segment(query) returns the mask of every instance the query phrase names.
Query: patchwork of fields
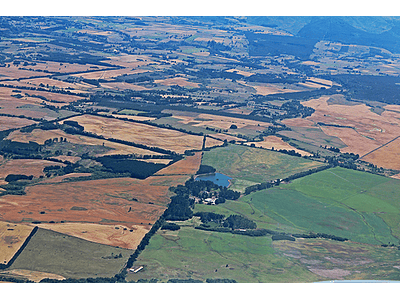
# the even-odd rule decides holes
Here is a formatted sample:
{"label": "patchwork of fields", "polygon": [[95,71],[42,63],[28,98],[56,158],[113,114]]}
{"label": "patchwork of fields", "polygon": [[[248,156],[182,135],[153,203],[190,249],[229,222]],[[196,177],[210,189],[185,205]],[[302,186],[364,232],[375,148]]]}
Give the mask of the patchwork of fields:
{"label": "patchwork of fields", "polygon": [[[399,32],[400,18],[378,19],[337,18],[235,17],[6,17],[1,17],[0,66],[0,281],[79,280],[89,282],[177,282],[313,282],[329,280],[400,280],[400,107],[398,99],[400,84]],[[195,178],[202,173],[212,176],[214,171],[232,177],[228,188]],[[385,34],[385,39],[375,39],[379,30]]]}

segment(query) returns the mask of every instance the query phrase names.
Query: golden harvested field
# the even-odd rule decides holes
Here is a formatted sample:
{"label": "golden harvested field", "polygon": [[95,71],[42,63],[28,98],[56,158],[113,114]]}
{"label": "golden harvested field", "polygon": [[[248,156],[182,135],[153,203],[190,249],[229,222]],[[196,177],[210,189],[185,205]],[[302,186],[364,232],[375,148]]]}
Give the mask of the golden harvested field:
{"label": "golden harvested field", "polygon": [[301,127],[310,128],[314,128],[316,125],[314,121],[308,119],[302,118],[296,118],[292,119],[285,119],[281,122],[283,123],[287,126]]}
{"label": "golden harvested field", "polygon": [[272,94],[281,93],[297,92],[302,91],[299,89],[292,89],[286,88],[285,90],[281,84],[273,84],[263,83],[262,85],[250,83],[251,82],[247,83],[244,81],[238,81],[240,80],[236,81],[241,84],[255,89],[256,90],[256,94],[263,95],[268,95]]}
{"label": "golden harvested field", "polygon": [[10,117],[4,116],[0,116],[0,131],[27,126],[30,125],[35,124],[38,122],[31,120],[22,118]]}
{"label": "golden harvested field", "polygon": [[109,82],[103,83],[102,81],[101,86],[104,88],[120,90],[133,90],[137,91],[148,90],[146,87],[129,83],[123,82]]}
{"label": "golden harvested field", "polygon": [[[238,137],[225,134],[219,133],[214,133],[209,135],[209,136],[217,139],[224,140],[226,139],[229,142],[233,140],[236,141],[245,141],[245,139],[239,138]],[[207,140],[206,141],[207,143]]]}
{"label": "golden harvested field", "polygon": [[70,120],[76,121],[85,128],[85,131],[92,132],[107,138],[114,138],[154,147],[158,147],[180,153],[184,153],[185,150],[190,149],[201,149],[203,136],[191,135],[177,131],[138,123],[126,122],[122,120],[106,118],[96,116],[84,115],[82,116],[72,117]]}
{"label": "golden harvested field", "polygon": [[157,119],[154,117],[139,116],[135,115],[121,114],[114,114],[113,116],[117,118],[124,118],[132,120],[145,121],[152,121]]}
{"label": "golden harvested field", "polygon": [[[65,113],[65,111],[60,111],[60,113],[57,113],[52,110],[45,108],[39,104],[43,102],[41,99],[37,98],[28,97],[24,97],[20,99],[14,98],[16,97],[11,97],[11,93],[15,95],[18,93],[12,93],[11,89],[0,87],[0,113],[21,116],[36,118],[42,118],[47,120],[54,119],[62,113]],[[62,106],[62,103],[52,103],[46,102],[49,104],[58,106]],[[56,95],[61,95],[60,93]]]}
{"label": "golden harvested field", "polygon": [[206,140],[205,147],[208,148],[210,147],[223,145],[223,141],[218,140],[213,138],[207,137],[206,136]]}
{"label": "golden harvested field", "polygon": [[14,224],[6,222],[0,221],[0,264],[7,264],[23,244],[34,228],[35,227],[24,225],[18,224]]}
{"label": "golden harvested field", "polygon": [[[119,54],[121,55],[108,57],[111,60],[107,60],[107,63],[119,66],[126,68],[131,68],[136,70],[131,70],[135,72],[138,67],[145,66],[151,63],[159,64],[158,62],[154,62],[150,56],[142,55],[137,55]],[[136,73],[132,73],[130,74],[134,74]]]}
{"label": "golden harvested field", "polygon": [[[37,87],[41,85],[42,83],[47,89],[47,85],[50,87],[64,88],[69,88],[71,92],[76,93],[83,93],[91,89],[96,88],[96,86],[83,82],[77,83],[79,82],[69,82],[47,78],[33,78],[31,79],[21,80],[21,81],[13,83],[13,84],[17,85],[21,85],[31,87]],[[34,94],[38,94],[36,93],[40,91],[31,91],[33,92],[25,91],[29,94],[33,93]],[[70,102],[72,101],[67,101]]]}
{"label": "golden harvested field", "polygon": [[39,282],[43,279],[46,278],[60,280],[66,279],[63,276],[55,274],[43,272],[35,271],[20,269],[14,269],[12,270],[2,271],[1,270],[0,275],[6,275],[4,276],[10,275],[13,277],[19,278],[23,278],[28,279],[35,282]]}
{"label": "golden harvested field", "polygon": [[[342,149],[343,152],[352,152],[362,156],[372,150],[386,143],[400,135],[400,121],[398,112],[385,111],[380,115],[372,112],[369,107],[364,104],[354,105],[350,105],[328,104],[329,96],[324,96],[319,98],[310,100],[302,103],[303,105],[311,107],[316,110],[314,114],[306,119],[316,123],[319,122],[344,126],[350,126],[353,128],[342,128],[327,126],[321,126],[321,129],[328,135],[339,137],[348,147]],[[288,120],[284,123],[288,124]]]}
{"label": "golden harvested field", "polygon": [[35,129],[30,133],[15,131],[13,132],[6,138],[10,140],[27,143],[27,142],[32,141],[43,144],[45,140],[50,139],[58,138],[62,137],[67,139],[68,142],[73,143],[87,145],[103,145],[110,148],[115,149],[109,151],[106,153],[97,155],[97,156],[122,154],[123,155],[131,154],[146,155],[155,155],[160,154],[149,150],[134,147],[113,142],[107,141],[85,136],[80,136],[76,135],[68,134],[63,131],[58,129],[54,130],[45,130]]}
{"label": "golden harvested field", "polygon": [[62,182],[67,179],[70,178],[87,176],[87,177],[91,176],[91,173],[70,173],[65,175],[53,177],[51,178],[47,178],[41,181],[41,183],[57,183]]}
{"label": "golden harvested field", "polygon": [[25,189],[26,195],[5,195],[0,198],[1,218],[11,222],[31,222],[35,221],[48,222],[53,221],[58,223],[62,221],[69,222],[82,222],[108,224],[122,224],[128,226],[153,224],[165,210],[171,194],[169,187],[184,183],[190,176],[155,176],[142,180],[130,178],[117,178],[71,182],[32,185]]}
{"label": "golden harvested field", "polygon": [[262,142],[254,142],[244,143],[248,145],[253,144],[255,144],[256,147],[260,147],[268,149],[271,149],[272,147],[276,150],[293,150],[299,153],[303,156],[307,156],[312,154],[305,151],[297,149],[291,146],[287,143],[283,141],[280,137],[274,136],[266,136]]}
{"label": "golden harvested field", "polygon": [[258,129],[262,130],[266,128],[271,125],[271,123],[244,119],[214,115],[208,114],[176,111],[172,110],[163,110],[167,113],[172,113],[174,118],[180,119],[179,123],[192,125],[193,126],[206,128],[207,127],[217,128],[222,130],[229,129],[232,124],[236,125],[238,129],[250,126],[256,126],[260,125]]}
{"label": "golden harvested field", "polygon": [[195,88],[199,87],[199,84],[194,82],[189,82],[187,78],[181,77],[173,77],[175,78],[162,79],[153,81],[156,82],[154,83],[161,84],[166,86],[177,85],[183,87],[191,87]]}
{"label": "golden harvested field", "polygon": [[[46,63],[37,62],[35,66],[30,65],[29,68],[36,70],[45,70],[51,72],[61,72],[65,73],[76,72],[82,72],[90,70],[94,70],[98,69],[98,66],[97,66],[90,64],[64,63],[49,61],[44,62]],[[50,75],[47,73],[45,73],[45,75]],[[40,74],[38,73],[34,72],[36,73],[34,74]]]}
{"label": "golden harvested field", "polygon": [[60,166],[65,166],[65,164],[61,163],[44,160],[34,159],[15,159],[11,160],[6,160],[0,163],[0,178],[3,179],[9,174],[19,174],[28,176],[32,175],[37,178],[42,175],[44,175],[43,170],[44,167],[53,165]]}
{"label": "golden harvested field", "polygon": [[74,74],[70,76],[78,77],[82,77],[86,79],[97,79],[95,80],[102,79],[108,79],[124,75],[134,74],[141,73],[136,70],[129,69],[127,68],[122,68],[124,69],[110,70],[98,71],[86,73],[84,73]]}
{"label": "golden harvested field", "polygon": [[235,69],[228,69],[230,70],[226,70],[226,72],[230,72],[235,73],[248,77],[255,74],[256,73],[241,70]]}
{"label": "golden harvested field", "polygon": [[89,223],[62,223],[58,224],[39,224],[38,227],[69,235],[93,242],[127,249],[136,249],[140,242],[151,227],[148,225],[132,225],[128,227],[119,224],[117,225],[105,225]]}
{"label": "golden harvested field", "polygon": [[400,137],[392,142],[373,152],[369,154],[361,159],[364,160],[380,167],[397,170],[400,170]]}
{"label": "golden harvested field", "polygon": [[195,175],[199,168],[201,163],[202,152],[197,152],[192,156],[188,156],[181,160],[167,167],[162,169],[155,174],[156,175]]}
{"label": "golden harvested field", "polygon": [[234,113],[238,114],[249,115],[253,110],[253,109],[245,107],[241,108],[232,108],[224,110],[226,112]]}
{"label": "golden harvested field", "polygon": [[19,67],[14,65],[10,65],[10,67],[0,67],[0,75],[1,75],[5,76],[1,78],[7,79],[6,78],[14,79],[30,77],[39,76],[47,76],[50,74],[39,71],[31,71],[27,70],[19,69]]}

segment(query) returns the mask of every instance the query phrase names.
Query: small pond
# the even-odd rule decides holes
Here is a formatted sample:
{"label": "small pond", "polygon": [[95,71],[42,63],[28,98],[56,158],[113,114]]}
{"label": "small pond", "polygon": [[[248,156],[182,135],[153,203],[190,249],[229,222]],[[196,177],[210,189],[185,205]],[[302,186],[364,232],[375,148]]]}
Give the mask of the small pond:
{"label": "small pond", "polygon": [[195,180],[197,181],[200,180],[208,180],[220,186],[227,187],[230,185],[229,179],[230,181],[232,178],[226,175],[219,173],[215,172],[217,173],[201,175],[197,176]]}

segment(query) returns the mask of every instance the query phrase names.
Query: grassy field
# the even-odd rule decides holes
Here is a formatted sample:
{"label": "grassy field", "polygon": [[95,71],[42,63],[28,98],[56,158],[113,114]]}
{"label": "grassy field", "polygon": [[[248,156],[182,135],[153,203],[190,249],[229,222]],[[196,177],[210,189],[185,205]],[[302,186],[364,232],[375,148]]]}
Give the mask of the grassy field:
{"label": "grassy field", "polygon": [[308,271],[305,267],[301,267],[296,263],[291,262],[286,258],[277,254],[272,247],[271,237],[252,237],[213,232],[214,233],[188,228],[182,228],[177,232],[160,231],[151,239],[149,244],[133,266],[144,266],[144,270],[136,274],[128,274],[127,281],[156,278],[163,282],[173,278],[186,279],[190,278],[202,280],[206,278],[220,278],[233,279],[239,282],[310,282],[319,280],[319,277]]}
{"label": "grassy field", "polygon": [[[20,269],[50,273],[56,274],[68,278],[107,277],[111,277],[118,273],[133,251],[90,242],[77,238],[44,229],[39,229],[24,250],[14,262],[8,270]],[[120,254],[121,258],[109,258]]]}
{"label": "grassy field", "polygon": [[400,256],[398,248],[385,248],[377,246],[348,242],[345,243],[336,241],[317,239],[313,239],[301,240],[299,239],[294,242],[286,241],[274,241],[273,244],[274,249],[294,263],[298,263],[314,274],[322,277],[327,280],[400,280],[400,275],[399,271],[400,265]]}
{"label": "grassy field", "polygon": [[298,179],[292,183],[275,188],[253,193],[244,197],[240,201],[251,203],[253,207],[274,220],[278,224],[303,230],[307,232],[311,231],[331,234],[359,242],[378,245],[391,243],[399,244],[399,227],[394,224],[399,221],[397,216],[400,207],[396,200],[399,196],[399,184],[398,180],[356,171],[339,168],[333,168]]}
{"label": "grassy field", "polygon": [[322,163],[309,160],[263,149],[254,148],[236,145],[230,145],[227,147],[216,148],[209,151],[205,151],[203,155],[202,164],[213,166],[219,172],[234,178],[232,181],[231,189],[242,191],[247,187],[259,183],[286,177],[293,174],[320,166]]}

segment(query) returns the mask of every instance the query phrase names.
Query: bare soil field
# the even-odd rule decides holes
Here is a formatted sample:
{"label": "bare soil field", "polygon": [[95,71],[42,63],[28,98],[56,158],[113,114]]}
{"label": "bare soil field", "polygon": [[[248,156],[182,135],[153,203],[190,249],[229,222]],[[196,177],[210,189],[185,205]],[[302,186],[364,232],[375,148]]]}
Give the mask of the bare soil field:
{"label": "bare soil field", "polygon": [[201,152],[197,152],[192,156],[188,156],[181,160],[167,167],[162,169],[155,174],[156,175],[194,175],[198,170],[200,166],[201,162],[202,153]]}
{"label": "bare soil field", "polygon": [[23,244],[34,228],[34,227],[26,225],[16,224],[0,221],[0,264],[6,264],[12,259],[15,254]]}
{"label": "bare soil field", "polygon": [[120,120],[87,115],[82,116],[73,117],[69,120],[77,121],[80,125],[84,126],[85,130],[91,132],[101,135],[107,138],[114,138],[128,141],[153,147],[159,147],[181,153],[189,149],[201,149],[203,136],[191,135],[177,131],[138,123],[127,122]]}
{"label": "bare soil field", "polygon": [[364,104],[354,105],[348,105],[328,104],[329,96],[324,96],[317,99],[312,99],[301,104],[312,107],[316,110],[314,114],[306,119],[316,123],[321,122],[327,124],[352,127],[353,128],[343,128],[328,126],[321,126],[321,128],[326,134],[336,136],[342,140],[348,147],[342,149],[345,152],[351,152],[363,155],[381,145],[386,143],[400,135],[400,121],[398,118],[398,113],[389,111],[385,111],[380,115],[372,112],[369,107]]}
{"label": "bare soil field", "polygon": [[26,143],[32,141],[43,144],[45,140],[63,137],[65,140],[66,138],[68,142],[73,143],[87,145],[103,145],[110,148],[115,149],[103,154],[99,154],[98,156],[107,155],[114,155],[118,154],[125,155],[129,154],[148,155],[155,155],[160,154],[149,150],[134,147],[113,142],[107,141],[85,136],[80,136],[76,135],[68,134],[63,131],[58,129],[54,130],[45,130],[35,129],[30,133],[15,131],[13,132],[6,138],[13,141],[17,141]]}
{"label": "bare soil field", "polygon": [[0,168],[0,178],[3,179],[9,174],[19,174],[28,176],[32,175],[36,178],[42,175],[44,175],[43,170],[44,167],[53,165],[60,166],[65,166],[65,164],[45,160],[33,159],[14,159],[12,160],[6,160],[1,163]]}
{"label": "bare soil field", "polygon": [[108,224],[120,224],[128,226],[135,225],[152,225],[165,210],[171,194],[169,187],[184,183],[190,176],[155,176],[142,180],[130,178],[118,178],[45,184],[39,184],[25,188],[26,195],[5,195],[0,198],[0,206],[2,211],[1,219],[16,223],[25,222],[31,223],[35,221],[46,222],[82,222]]}
{"label": "bare soil field", "polygon": [[37,122],[32,120],[22,118],[10,117],[4,116],[0,116],[0,131],[16,128],[22,127],[34,124],[38,123]]}
{"label": "bare soil field", "polygon": [[161,84],[166,86],[177,85],[183,87],[190,87],[195,88],[199,87],[199,84],[194,82],[189,82],[187,78],[181,77],[173,77],[175,78],[162,79],[153,81],[156,82],[154,83]]}
{"label": "bare soil field", "polygon": [[62,223],[58,224],[38,224],[38,227],[51,230],[97,243],[128,249],[136,249],[145,234],[149,231],[150,227],[149,225],[132,225],[128,227],[121,225],[104,225],[89,223]]}
{"label": "bare soil field", "polygon": [[369,162],[380,167],[397,170],[400,170],[400,137],[392,142],[373,152],[369,154],[362,158],[362,160]]}
{"label": "bare soil field", "polygon": [[13,277],[27,279],[35,282],[39,282],[43,279],[46,278],[60,280],[66,279],[63,276],[55,274],[43,272],[29,270],[19,269],[15,269],[13,270],[2,271],[1,270],[0,275],[5,275],[5,276],[9,275]]}
{"label": "bare soil field", "polygon": [[283,141],[280,137],[272,136],[266,136],[262,142],[253,142],[245,143],[249,145],[254,143],[256,147],[260,147],[268,149],[274,148],[276,150],[293,150],[299,153],[303,156],[307,156],[312,154],[305,151],[297,149],[291,146],[287,143]]}

